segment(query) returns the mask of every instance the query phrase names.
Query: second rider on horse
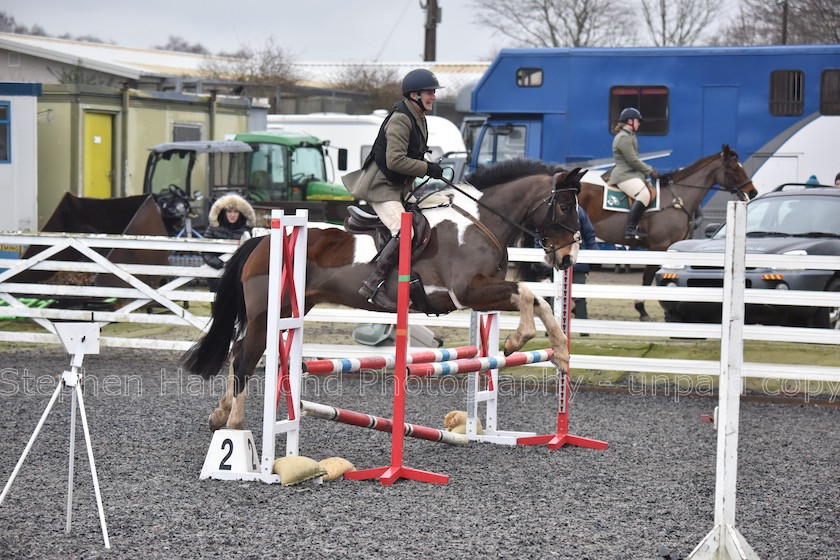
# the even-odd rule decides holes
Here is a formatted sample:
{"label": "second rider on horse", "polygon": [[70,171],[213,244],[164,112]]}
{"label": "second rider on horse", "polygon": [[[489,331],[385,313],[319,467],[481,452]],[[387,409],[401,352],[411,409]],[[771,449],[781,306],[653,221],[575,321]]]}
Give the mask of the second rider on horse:
{"label": "second rider on horse", "polygon": [[615,134],[612,147],[615,162],[615,166],[610,173],[609,184],[616,186],[623,192],[634,200],[630,208],[625,233],[625,239],[632,239],[639,240],[646,237],[646,233],[638,228],[640,219],[651,202],[651,193],[645,180],[646,176],[650,175],[654,180],[658,179],[658,172],[653,168],[640,159],[636,135],[643,117],[637,109],[630,107],[621,111],[619,121],[614,130]]}
{"label": "second rider on horse", "polygon": [[406,74],[402,82],[402,93],[405,99],[395,104],[392,111],[382,124],[372,149],[361,169],[344,176],[342,180],[349,191],[358,198],[366,200],[391,233],[392,237],[384,246],[378,256],[375,269],[364,282],[359,292],[372,303],[388,311],[396,311],[396,304],[385,292],[384,287],[386,279],[398,261],[400,224],[404,195],[411,189],[415,178],[426,176],[438,179],[442,178],[443,170],[439,164],[425,161],[424,156],[427,152],[428,130],[425,113],[432,110],[436,98],[434,90],[442,88],[434,74],[426,69],[415,69]]}

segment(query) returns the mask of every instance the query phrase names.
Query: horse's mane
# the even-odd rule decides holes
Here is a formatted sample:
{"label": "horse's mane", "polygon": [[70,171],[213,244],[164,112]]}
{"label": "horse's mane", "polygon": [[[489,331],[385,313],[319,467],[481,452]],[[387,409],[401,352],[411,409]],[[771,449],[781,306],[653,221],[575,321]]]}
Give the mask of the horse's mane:
{"label": "horse's mane", "polygon": [[555,167],[538,160],[523,158],[515,158],[502,161],[495,164],[478,166],[476,170],[465,177],[466,181],[480,190],[523,177],[533,175],[554,175]]}
{"label": "horse's mane", "polygon": [[[674,169],[660,174],[662,180],[667,183],[682,179],[683,178],[692,174],[699,169],[709,164],[712,160],[721,156],[719,152],[699,159],[686,167]],[[737,154],[734,150],[730,150],[730,154],[736,158],[739,156]]]}

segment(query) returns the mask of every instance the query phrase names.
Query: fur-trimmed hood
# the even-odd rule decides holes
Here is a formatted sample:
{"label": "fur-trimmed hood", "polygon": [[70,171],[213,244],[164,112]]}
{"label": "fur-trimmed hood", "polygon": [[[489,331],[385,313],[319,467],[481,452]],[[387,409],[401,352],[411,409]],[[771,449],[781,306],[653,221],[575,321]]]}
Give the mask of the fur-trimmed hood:
{"label": "fur-trimmed hood", "polygon": [[209,223],[211,227],[219,227],[219,217],[221,212],[230,207],[237,209],[246,219],[246,226],[253,227],[256,225],[256,215],[254,209],[245,199],[238,195],[234,194],[228,194],[215,201],[210,210],[209,215]]}

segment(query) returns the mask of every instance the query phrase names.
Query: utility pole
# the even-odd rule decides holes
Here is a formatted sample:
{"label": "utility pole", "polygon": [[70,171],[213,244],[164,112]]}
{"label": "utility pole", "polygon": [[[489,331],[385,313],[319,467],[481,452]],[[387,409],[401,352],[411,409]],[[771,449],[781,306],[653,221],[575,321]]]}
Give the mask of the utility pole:
{"label": "utility pole", "polygon": [[424,54],[424,61],[436,61],[436,26],[441,20],[442,9],[438,7],[438,0],[426,0],[425,4],[420,1],[420,7],[426,11]]}
{"label": "utility pole", "polygon": [[781,44],[787,44],[788,20],[789,8],[787,0],[782,1],[782,23]]}

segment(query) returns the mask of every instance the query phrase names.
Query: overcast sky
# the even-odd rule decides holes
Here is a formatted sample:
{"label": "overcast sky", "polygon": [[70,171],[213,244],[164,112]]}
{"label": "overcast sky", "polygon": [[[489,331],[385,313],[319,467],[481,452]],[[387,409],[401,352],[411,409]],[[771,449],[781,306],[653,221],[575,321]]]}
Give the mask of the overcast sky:
{"label": "overcast sky", "polygon": [[[423,60],[425,13],[418,0],[135,0],[3,0],[0,9],[15,18],[16,22],[29,28],[38,24],[50,35],[94,36],[119,45],[146,48],[165,45],[171,35],[181,37],[190,44],[199,43],[212,53],[237,51],[243,45],[259,50],[270,37],[298,61],[419,61]],[[490,30],[475,23],[469,0],[437,0],[443,10],[442,21],[437,30],[437,60],[448,62],[490,60],[505,41],[493,36]]]}

